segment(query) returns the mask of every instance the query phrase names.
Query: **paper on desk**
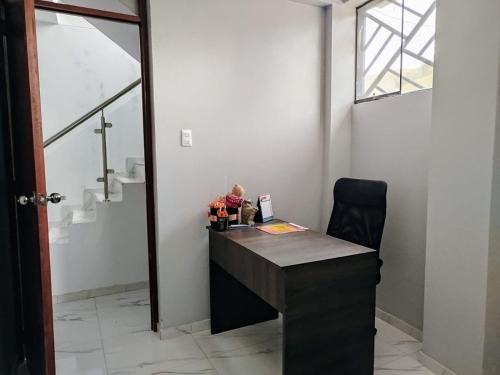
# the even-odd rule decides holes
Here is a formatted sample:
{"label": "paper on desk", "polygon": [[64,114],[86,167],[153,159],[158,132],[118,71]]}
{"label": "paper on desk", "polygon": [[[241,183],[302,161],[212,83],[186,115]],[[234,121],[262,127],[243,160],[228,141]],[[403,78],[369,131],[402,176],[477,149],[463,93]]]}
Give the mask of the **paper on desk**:
{"label": "paper on desk", "polygon": [[297,232],[301,232],[307,230],[307,228],[291,223],[278,223],[276,224],[271,224],[257,227],[257,229],[273,235],[292,233]]}

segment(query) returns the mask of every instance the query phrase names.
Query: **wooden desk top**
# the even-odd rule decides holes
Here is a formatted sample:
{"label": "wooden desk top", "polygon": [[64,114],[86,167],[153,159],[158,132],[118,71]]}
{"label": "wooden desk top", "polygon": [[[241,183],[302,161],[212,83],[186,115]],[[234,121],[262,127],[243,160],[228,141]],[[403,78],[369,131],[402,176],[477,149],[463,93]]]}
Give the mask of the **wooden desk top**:
{"label": "wooden desk top", "polygon": [[[223,232],[214,232],[248,249],[267,260],[282,268],[308,263],[351,256],[375,252],[374,250],[349,242],[325,235],[309,230],[303,232],[275,235],[269,234],[254,228],[247,228],[243,229],[236,229]],[[280,220],[275,220],[270,223],[276,223],[281,222]]]}

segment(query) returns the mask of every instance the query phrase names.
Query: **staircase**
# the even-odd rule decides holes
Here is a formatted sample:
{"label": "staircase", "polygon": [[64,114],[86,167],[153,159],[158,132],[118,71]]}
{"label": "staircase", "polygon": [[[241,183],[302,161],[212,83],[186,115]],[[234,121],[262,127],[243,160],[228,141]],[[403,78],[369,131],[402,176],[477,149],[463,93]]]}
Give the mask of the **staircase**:
{"label": "staircase", "polygon": [[96,225],[99,212],[103,206],[108,206],[120,202],[124,202],[127,197],[127,191],[131,185],[145,184],[145,168],[144,159],[140,157],[130,157],[126,159],[126,172],[118,172],[109,175],[109,196],[108,201],[105,200],[104,188],[87,188],[83,191],[82,204],[78,205],[68,205],[61,207],[63,213],[61,221],[49,222],[49,243],[61,245],[70,243],[71,239],[71,228],[75,225]]}
{"label": "staircase", "polygon": [[[143,143],[141,75],[138,34],[130,25],[118,25],[65,15],[48,15],[37,16],[37,35],[42,52],[39,57],[42,82],[53,82],[55,76],[61,79],[58,85],[46,84],[41,96],[44,134],[46,190],[60,193],[66,198],[59,203],[48,205],[50,264],[52,276],[52,293],[56,300],[89,296],[93,293],[118,292],[120,287],[141,284],[148,280],[148,264],[146,194]],[[84,6],[86,2],[102,3],[103,7],[128,5],[135,2],[129,0],[106,2],[91,0],[75,0]]]}

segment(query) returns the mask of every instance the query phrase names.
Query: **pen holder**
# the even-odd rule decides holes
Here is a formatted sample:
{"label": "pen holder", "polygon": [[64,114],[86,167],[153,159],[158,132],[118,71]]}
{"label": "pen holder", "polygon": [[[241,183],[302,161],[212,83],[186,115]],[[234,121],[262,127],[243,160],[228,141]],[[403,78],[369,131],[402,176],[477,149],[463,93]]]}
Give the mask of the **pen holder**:
{"label": "pen holder", "polygon": [[225,231],[228,229],[228,217],[219,217],[218,214],[219,209],[215,208],[210,208],[210,222],[211,228],[215,230],[220,232]]}
{"label": "pen holder", "polygon": [[212,228],[216,231],[220,232],[227,231],[228,229],[228,217],[217,217],[217,221],[215,223],[211,223]]}
{"label": "pen holder", "polygon": [[211,228],[215,230],[217,227],[217,218],[218,220],[217,213],[218,209],[214,208],[210,208],[210,216],[209,214]]}
{"label": "pen holder", "polygon": [[229,225],[235,225],[239,224],[238,216],[239,212],[239,210],[240,209],[236,208],[227,207],[226,209],[229,216]]}

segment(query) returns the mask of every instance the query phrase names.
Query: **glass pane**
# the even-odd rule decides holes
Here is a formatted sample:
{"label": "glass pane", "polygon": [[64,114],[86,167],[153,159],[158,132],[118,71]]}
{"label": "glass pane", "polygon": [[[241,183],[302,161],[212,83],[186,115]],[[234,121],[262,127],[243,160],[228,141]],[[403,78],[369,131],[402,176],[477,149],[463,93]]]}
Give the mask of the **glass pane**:
{"label": "glass pane", "polygon": [[422,89],[431,88],[433,80],[434,51],[436,8],[436,0],[405,0],[404,31],[405,39],[404,43],[403,66],[403,79],[402,92],[406,93]]}
{"label": "glass pane", "polygon": [[391,94],[400,92],[402,25],[403,10],[401,0],[382,0],[371,2],[358,10],[357,51],[357,68],[356,99],[359,100],[386,94]]}
{"label": "glass pane", "polygon": [[111,123],[112,127],[107,130],[107,139],[108,167],[116,171],[115,175],[123,174],[127,176],[131,175],[131,167],[127,165],[130,159],[144,159],[142,116],[142,86],[139,85],[125,95],[107,107],[104,111],[104,115],[107,123]]}
{"label": "glass pane", "polygon": [[53,2],[90,8],[108,11],[125,14],[132,15],[138,15],[138,9],[137,0],[104,0],[106,1],[98,0],[48,0]]}
{"label": "glass pane", "polygon": [[[43,134],[45,141],[141,77],[141,69],[139,49],[139,29],[137,25],[36,10],[39,71]],[[84,206],[84,190],[89,189],[102,189],[103,184],[95,179],[103,176],[101,137],[93,132],[100,127],[101,113],[97,113],[75,129],[45,148],[47,191],[61,191],[68,197],[64,205],[51,205],[48,210],[50,222],[58,222],[67,215],[67,206]],[[114,125],[108,130],[109,162],[108,168],[115,169],[119,173],[127,173],[126,161],[129,156],[142,157],[142,111],[140,85],[103,110],[107,120]],[[64,179],[60,176],[73,176]],[[119,141],[120,147],[115,146]]]}

